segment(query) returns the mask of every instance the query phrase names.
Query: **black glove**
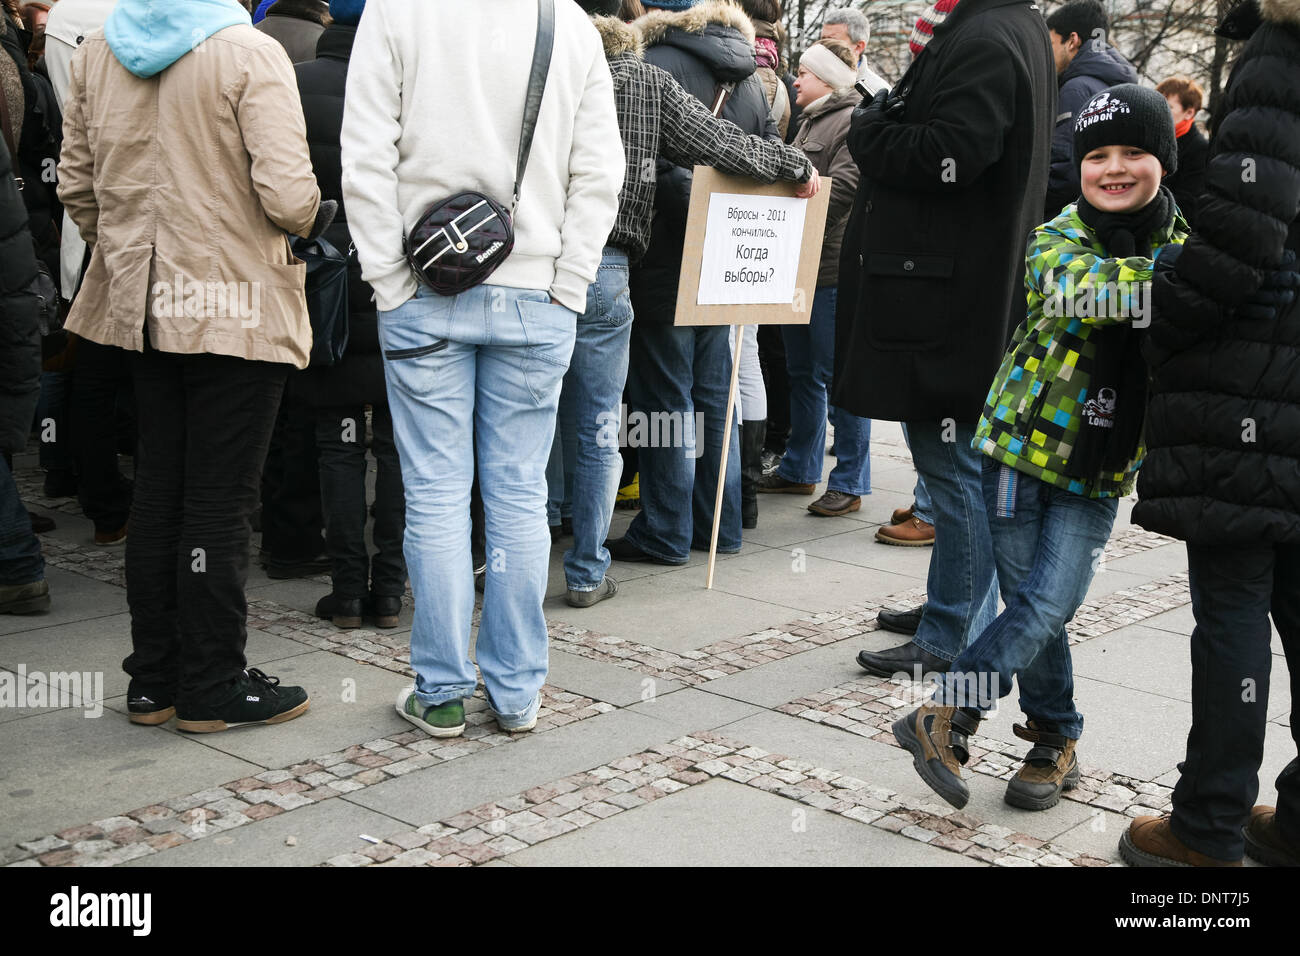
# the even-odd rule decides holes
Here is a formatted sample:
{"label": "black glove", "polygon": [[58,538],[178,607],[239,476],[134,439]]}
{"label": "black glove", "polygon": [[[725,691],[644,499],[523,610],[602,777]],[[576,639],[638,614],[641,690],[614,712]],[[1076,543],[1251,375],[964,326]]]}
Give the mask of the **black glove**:
{"label": "black glove", "polygon": [[1254,321],[1270,322],[1276,320],[1283,310],[1295,300],[1300,286],[1300,272],[1296,272],[1296,256],[1294,251],[1287,250],[1280,267],[1276,270],[1265,273],[1264,283],[1234,311],[1236,318]]}
{"label": "black glove", "polygon": [[317,214],[311,229],[305,238],[310,241],[319,238],[332,223],[338,211],[338,202],[334,200],[324,200],[320,202]]}

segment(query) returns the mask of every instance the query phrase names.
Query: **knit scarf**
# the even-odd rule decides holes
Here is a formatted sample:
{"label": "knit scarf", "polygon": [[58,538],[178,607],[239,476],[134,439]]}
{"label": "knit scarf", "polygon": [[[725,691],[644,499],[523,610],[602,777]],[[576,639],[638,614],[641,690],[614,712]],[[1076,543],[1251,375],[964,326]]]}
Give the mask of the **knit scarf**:
{"label": "knit scarf", "polygon": [[1175,139],[1180,138],[1189,132],[1194,122],[1194,117],[1180,121],[1175,124]]}
{"label": "knit scarf", "polygon": [[[1147,371],[1140,349],[1144,329],[1134,328],[1130,322],[1096,328],[1091,335],[1096,343],[1095,361],[1086,401],[1080,409],[1080,430],[1064,472],[1069,477],[1095,481],[1103,472],[1122,472],[1136,455],[1147,404]],[[1152,257],[1154,234],[1168,230],[1174,219],[1175,204],[1170,189],[1162,185],[1155,198],[1141,209],[1127,213],[1109,213],[1098,210],[1081,196],[1076,206],[1080,218],[1098,238],[1107,258]],[[1143,295],[1143,305],[1150,310],[1149,288]]]}
{"label": "knit scarf", "polygon": [[917,19],[911,34],[909,42],[909,47],[914,58],[920,55],[932,37],[934,29],[944,22],[957,6],[960,0],[936,0],[936,2]]}
{"label": "knit scarf", "polygon": [[779,52],[775,40],[764,37],[760,37],[755,40],[757,64],[758,68],[767,67],[776,70],[779,63]]}

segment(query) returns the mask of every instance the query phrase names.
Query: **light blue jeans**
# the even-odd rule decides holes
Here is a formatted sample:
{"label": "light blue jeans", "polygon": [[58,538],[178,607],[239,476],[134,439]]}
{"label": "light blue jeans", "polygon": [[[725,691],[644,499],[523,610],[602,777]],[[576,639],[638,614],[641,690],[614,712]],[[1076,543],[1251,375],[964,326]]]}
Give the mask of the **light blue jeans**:
{"label": "light blue jeans", "polygon": [[551,302],[547,292],[484,285],[453,297],[442,297],[425,288],[395,310],[379,312],[379,330],[395,439],[401,463],[407,510],[404,552],[416,605],[410,650],[417,700],[427,706],[470,696],[477,685],[469,648],[474,596],[470,508],[476,442],[486,528],[487,576],[476,654],[490,705],[506,726],[528,723],[536,712],[548,668],[548,638],[542,607],[546,587],[550,539],[547,527],[545,469],[552,442],[561,382],[573,350],[576,314]]}
{"label": "light blue jeans", "polygon": [[620,404],[627,375],[633,314],[628,291],[629,273],[626,253],[606,246],[596,280],[588,287],[586,312],[577,318],[577,333],[573,356],[562,387],[559,418],[572,431],[573,451],[565,440],[566,476],[570,479],[574,544],[564,555],[564,570],[568,589],[588,592],[601,586],[611,559],[604,542],[608,534],[622,469],[619,446]]}

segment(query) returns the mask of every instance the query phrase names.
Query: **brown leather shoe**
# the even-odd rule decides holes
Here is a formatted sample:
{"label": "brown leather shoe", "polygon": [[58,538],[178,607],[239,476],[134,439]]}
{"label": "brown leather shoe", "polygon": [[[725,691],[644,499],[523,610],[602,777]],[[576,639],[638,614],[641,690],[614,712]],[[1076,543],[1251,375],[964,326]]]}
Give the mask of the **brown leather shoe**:
{"label": "brown leather shoe", "polygon": [[121,528],[114,531],[106,532],[102,532],[96,531],[94,535],[94,545],[101,547],[111,547],[121,545],[125,543],[127,535],[128,526],[124,524]]}
{"label": "brown leather shoe", "polygon": [[1119,844],[1121,856],[1131,866],[1144,867],[1242,867],[1242,860],[1228,861],[1215,859],[1188,848],[1172,833],[1169,816],[1138,816],[1122,835]]}
{"label": "brown leather shoe", "polygon": [[935,535],[933,526],[913,516],[900,524],[880,527],[875,534],[876,540],[887,545],[911,547],[933,546]]}
{"label": "brown leather shoe", "polygon": [[890,525],[899,525],[911,519],[914,515],[914,511],[915,503],[905,508],[896,509],[891,513]]}
{"label": "brown leather shoe", "polygon": [[812,496],[815,492],[815,484],[808,484],[792,482],[780,477],[776,472],[763,477],[756,485],[757,491],[761,493],[782,493],[806,495]]}
{"label": "brown leather shoe", "polygon": [[807,511],[823,516],[842,516],[859,510],[861,502],[860,496],[852,495],[842,492],[828,490],[825,494],[808,506]]}
{"label": "brown leather shoe", "polygon": [[1276,809],[1270,806],[1258,805],[1253,808],[1249,820],[1243,829],[1246,855],[1263,865],[1293,867],[1300,866],[1300,847],[1288,842],[1278,828],[1276,821]]}

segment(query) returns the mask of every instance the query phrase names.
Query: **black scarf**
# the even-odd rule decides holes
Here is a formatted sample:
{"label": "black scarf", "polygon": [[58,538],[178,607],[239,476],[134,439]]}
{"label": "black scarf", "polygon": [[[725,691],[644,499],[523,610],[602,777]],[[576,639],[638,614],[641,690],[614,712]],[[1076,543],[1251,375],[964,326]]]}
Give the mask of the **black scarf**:
{"label": "black scarf", "polygon": [[[1096,354],[1087,401],[1080,411],[1080,430],[1064,472],[1069,477],[1094,481],[1102,472],[1121,472],[1135,456],[1143,425],[1147,401],[1147,370],[1141,355],[1140,344],[1144,331],[1127,322],[1095,329]],[[1081,196],[1077,204],[1079,218],[1098,236],[1108,258],[1152,257],[1152,235],[1168,229],[1173,220],[1175,205],[1171,192],[1163,184],[1154,199],[1140,210],[1121,214],[1099,211]],[[1141,303],[1149,316],[1150,294],[1149,285],[1142,293]]]}

